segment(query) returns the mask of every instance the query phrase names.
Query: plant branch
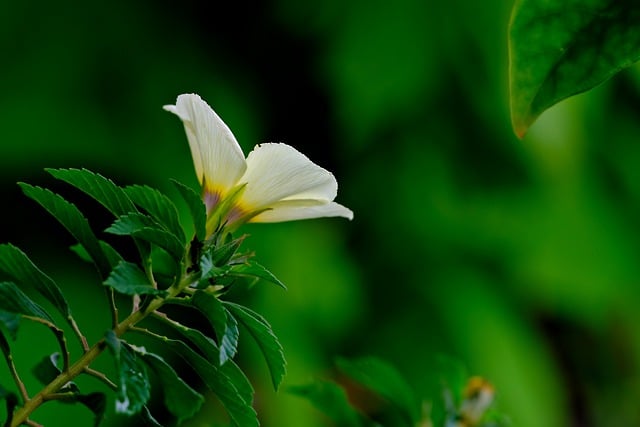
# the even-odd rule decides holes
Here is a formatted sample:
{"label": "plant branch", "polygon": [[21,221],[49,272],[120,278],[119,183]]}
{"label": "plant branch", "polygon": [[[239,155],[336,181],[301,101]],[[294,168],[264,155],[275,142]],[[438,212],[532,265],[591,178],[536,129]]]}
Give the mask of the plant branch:
{"label": "plant branch", "polygon": [[69,315],[67,319],[72,328],[73,331],[80,341],[81,344],[84,352],[86,352],[89,350],[89,346],[85,336],[83,335],[78,326],[74,318],[70,315]]}
{"label": "plant branch", "polygon": [[[47,396],[53,396],[66,384],[82,373],[86,373],[93,376],[96,371],[87,370],[91,363],[105,350],[107,346],[104,337],[91,347],[79,359],[60,374],[39,392],[29,400],[25,400],[25,404],[18,410],[14,414],[10,427],[17,427],[28,422],[29,417],[40,405],[46,401]],[[191,277],[187,274],[176,284],[168,289],[169,293],[166,298],[158,297],[154,298],[144,309],[132,313],[112,329],[115,335],[119,337],[129,330],[137,331],[139,329],[135,325],[149,315],[153,313],[165,303],[167,299],[173,298],[191,283]],[[30,319],[49,326],[50,322],[43,319],[35,318]],[[66,341],[64,347],[67,359],[66,346]],[[60,330],[51,324],[55,330]],[[64,334],[60,337],[64,341]],[[148,334],[154,334],[149,331]]]}
{"label": "plant branch", "polygon": [[51,322],[42,318],[33,316],[23,315],[23,318],[46,326],[53,332],[57,340],[60,347],[63,359],[63,366],[62,371],[64,372],[69,369],[70,360],[70,354],[67,345],[65,336],[63,330],[59,328]]}
{"label": "plant branch", "polygon": [[20,377],[14,364],[12,355],[9,353],[4,353],[5,359],[11,374],[12,378],[19,390],[22,398],[25,403],[30,399],[27,392],[26,388]]}
{"label": "plant branch", "polygon": [[84,368],[84,373],[88,375],[92,376],[98,379],[108,386],[113,390],[118,390],[118,386],[107,377],[106,374],[88,367],[88,366]]}

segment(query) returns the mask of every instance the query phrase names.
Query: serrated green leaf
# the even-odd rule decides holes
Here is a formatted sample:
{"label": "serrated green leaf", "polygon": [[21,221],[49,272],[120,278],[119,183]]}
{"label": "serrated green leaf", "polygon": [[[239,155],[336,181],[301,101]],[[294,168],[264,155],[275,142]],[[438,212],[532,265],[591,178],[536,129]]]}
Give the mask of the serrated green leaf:
{"label": "serrated green leaf", "polygon": [[234,239],[212,249],[207,255],[209,255],[212,263],[216,266],[221,267],[227,265],[232,258],[237,252],[243,241],[245,240],[246,236],[244,235],[239,238]]}
{"label": "serrated green leaf", "polygon": [[56,352],[48,356],[46,356],[42,359],[33,367],[32,372],[37,380],[43,385],[47,385],[54,379],[62,372],[58,367],[58,361],[60,357],[60,354]]}
{"label": "serrated green leaf", "polygon": [[63,317],[67,318],[71,313],[67,302],[57,284],[48,276],[44,273],[29,259],[27,255],[15,246],[8,244],[0,244],[0,270],[9,276],[13,280],[24,285],[32,286],[58,310]]}
{"label": "serrated green leaf", "polygon": [[[172,327],[195,345],[202,354],[207,362],[211,364],[219,370],[225,378],[231,382],[245,402],[251,403],[253,399],[254,390],[248,379],[233,360],[229,360],[223,365],[218,367],[220,358],[218,345],[210,338],[206,336],[201,332],[195,329],[189,328],[175,321],[171,321],[168,325]],[[175,350],[179,352],[179,346],[175,344]]]}
{"label": "serrated green leaf", "polygon": [[264,280],[277,285],[281,287],[286,290],[288,288],[277,277],[263,266],[252,260],[246,263],[233,266],[230,271],[229,274],[233,276],[244,277],[253,277]]}
{"label": "serrated green leaf", "polygon": [[115,184],[109,179],[101,175],[85,169],[46,169],[49,173],[57,179],[61,180],[77,188],[97,201],[116,216],[120,216],[137,211],[136,207],[126,194],[123,189]]}
{"label": "serrated green leaf", "polygon": [[104,231],[118,235],[129,235],[156,245],[167,251],[177,262],[181,259],[185,250],[185,246],[171,233],[161,228],[161,226],[151,218],[143,214],[137,213],[125,215],[120,217],[108,228]]}
{"label": "serrated green leaf", "polygon": [[0,310],[0,331],[5,330],[11,338],[12,340],[16,340],[17,331],[19,327],[20,321],[20,315],[15,313],[9,312],[4,310]]}
{"label": "serrated green leaf", "polygon": [[[247,401],[241,392],[223,370],[218,368],[199,355],[181,341],[175,340],[166,340],[166,345],[170,347],[186,361],[190,364],[206,384],[218,397],[232,420],[234,426],[243,427],[257,427],[259,424],[256,413],[251,404],[251,401]],[[230,365],[228,363],[223,366]]]}
{"label": "serrated green leaf", "polygon": [[529,127],[543,111],[567,97],[589,90],[640,59],[640,3],[627,0],[594,0],[586,2],[582,0],[519,0],[514,6],[509,33],[510,53],[511,114],[514,130],[519,137],[523,137]]}
{"label": "serrated green leaf", "polygon": [[118,292],[125,295],[144,295],[163,296],[167,294],[167,291],[157,289],[152,286],[144,272],[135,264],[125,261],[121,261],[114,269],[107,279],[103,284],[112,288]]}
{"label": "serrated green leaf", "polygon": [[132,213],[120,216],[119,216],[110,227],[109,227],[104,231],[113,234],[126,236],[131,235],[137,231],[150,227],[154,227],[158,224],[150,217],[141,213]]}
{"label": "serrated green leaf", "polygon": [[258,345],[264,357],[270,372],[274,389],[277,390],[286,372],[286,362],[284,356],[283,349],[279,341],[273,332],[271,326],[263,317],[249,309],[240,305],[225,301],[224,305],[249,332]]}
{"label": "serrated green leaf", "polygon": [[386,416],[393,419],[399,419],[408,425],[412,425],[420,419],[420,404],[413,391],[404,379],[393,366],[379,359],[370,357],[355,360],[337,359],[337,365],[340,371],[348,377],[383,398],[396,408],[388,408]]}
{"label": "serrated green leaf", "polygon": [[43,308],[33,301],[12,282],[0,282],[0,309],[11,313],[32,316],[44,319],[52,323],[55,323],[49,314]]}
{"label": "serrated green leaf", "polygon": [[[91,197],[101,204],[115,216],[117,217],[138,211],[133,203],[128,197],[123,189],[115,184],[109,179],[85,169],[46,169],[51,175],[75,187]],[[149,254],[148,244],[134,239],[137,247],[142,259],[146,259]]]}
{"label": "serrated green leaf", "polygon": [[24,194],[38,203],[63,225],[69,232],[87,251],[96,265],[102,277],[106,277],[109,273],[111,269],[109,262],[100,245],[87,220],[75,205],[67,201],[63,198],[47,189],[37,187],[24,183],[18,183]]}
{"label": "serrated green leaf", "polygon": [[347,427],[362,427],[364,424],[363,419],[349,403],[348,397],[343,389],[335,383],[327,381],[317,381],[312,384],[289,387],[287,391],[298,396],[306,398],[317,408],[334,422],[336,426]]}
{"label": "serrated green leaf", "polygon": [[192,305],[205,315],[210,322],[218,338],[219,346],[219,359],[218,363],[222,365],[236,354],[239,334],[237,321],[231,316],[227,312],[219,299],[214,296],[198,290],[191,299]]}
{"label": "serrated green leaf", "polygon": [[136,353],[132,346],[121,340],[116,337],[113,331],[108,331],[105,337],[105,342],[110,349],[115,359],[118,379],[118,386],[116,404],[116,412],[131,415],[139,413],[150,399],[150,384],[144,364],[137,358]]}
{"label": "serrated green leaf", "polygon": [[[115,267],[119,262],[123,260],[122,256],[109,244],[99,239],[99,243],[102,249],[106,256],[111,267]],[[79,243],[74,245],[69,248],[82,260],[88,262],[93,262],[90,255],[84,247]]]}
{"label": "serrated green leaf", "polygon": [[167,408],[170,412],[178,418],[178,425],[184,420],[190,418],[199,411],[204,401],[203,396],[188,385],[177,375],[176,371],[159,356],[154,353],[137,353],[152,371],[157,374],[164,391],[164,401]]}
{"label": "serrated green leaf", "polygon": [[199,241],[204,241],[206,237],[206,208],[200,196],[191,188],[175,180],[170,180],[175,186],[186,203],[192,217],[196,236]]}
{"label": "serrated green leaf", "polygon": [[133,202],[146,211],[161,224],[183,244],[186,238],[178,217],[178,213],[174,204],[168,197],[158,190],[147,186],[133,185],[125,188],[126,193]]}

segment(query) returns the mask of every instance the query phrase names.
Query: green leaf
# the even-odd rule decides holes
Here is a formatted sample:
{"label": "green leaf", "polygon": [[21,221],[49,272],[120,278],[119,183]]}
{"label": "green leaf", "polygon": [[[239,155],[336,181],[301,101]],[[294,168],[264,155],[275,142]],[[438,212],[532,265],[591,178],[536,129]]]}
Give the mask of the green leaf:
{"label": "green leaf", "polygon": [[32,286],[44,297],[66,318],[71,314],[68,304],[60,289],[52,279],[44,273],[29,259],[27,255],[15,246],[8,244],[0,244],[0,270],[9,276],[13,280],[19,283]]}
{"label": "green leaf", "polygon": [[97,201],[116,216],[124,215],[137,210],[134,204],[127,196],[123,189],[115,184],[109,179],[85,169],[46,169],[49,173],[57,179],[61,180],[77,188]]}
{"label": "green leaf", "polygon": [[139,415],[141,418],[144,425],[152,427],[163,427],[152,415],[148,407],[145,405],[142,409]]}
{"label": "green leaf", "polygon": [[281,287],[286,290],[288,288],[277,277],[263,266],[254,261],[249,261],[246,263],[233,266],[228,275],[242,277],[252,277],[264,280],[277,285]]}
{"label": "green leaf", "polygon": [[162,384],[164,392],[164,401],[167,408],[170,412],[178,418],[178,425],[184,420],[190,418],[199,411],[204,401],[204,397],[193,389],[180,378],[172,367],[168,364],[159,356],[151,353],[141,352],[137,354],[142,357],[147,366],[157,374],[159,379]]}
{"label": "green leaf", "polygon": [[387,408],[387,416],[393,419],[401,419],[408,425],[412,425],[419,420],[421,412],[420,405],[413,391],[404,379],[393,366],[376,358],[370,357],[354,360],[338,359],[337,364],[339,370],[354,381],[382,397],[395,408]]}
{"label": "green leaf", "polygon": [[67,201],[63,198],[47,189],[37,187],[24,183],[19,184],[25,195],[31,198],[37,202],[63,225],[70,233],[87,251],[96,265],[102,277],[106,277],[111,270],[111,266],[87,220],[75,205]]}
{"label": "green leaf", "polygon": [[4,330],[8,333],[12,340],[16,340],[17,331],[19,327],[20,321],[20,315],[15,313],[9,312],[4,310],[0,310],[0,332]]}
{"label": "green leaf", "polygon": [[121,216],[114,222],[115,223],[104,231],[118,235],[129,235],[156,245],[167,251],[170,254],[178,261],[183,257],[185,249],[184,244],[180,242],[176,236],[165,230],[151,218],[145,215],[138,213],[134,213]]}
{"label": "green leaf", "polygon": [[510,25],[510,65],[511,111],[513,126],[516,134],[522,139],[530,126],[542,112],[567,97],[589,90],[640,59],[640,3],[629,0],[520,0],[515,4]]}
{"label": "green leaf", "polygon": [[77,401],[85,406],[89,409],[94,413],[94,427],[98,427],[104,418],[104,416],[106,409],[107,398],[105,393],[99,392],[94,392],[84,395],[79,393],[76,397]]}
{"label": "green leaf", "polygon": [[0,282],[0,310],[3,310],[12,313],[37,317],[48,321],[52,323],[55,323],[49,314],[43,308],[33,301],[12,282]]}
{"label": "green leaf", "polygon": [[218,363],[222,365],[236,354],[239,336],[238,325],[234,317],[227,312],[219,299],[214,296],[198,290],[193,296],[191,300],[192,304],[208,318],[218,338],[219,346],[219,359]]}
{"label": "green leaf", "polygon": [[204,241],[206,237],[206,208],[200,196],[191,188],[175,180],[171,180],[185,201],[190,212],[194,223],[194,227],[196,236],[199,241]]}
{"label": "green leaf", "polygon": [[[198,354],[181,341],[169,339],[163,342],[170,347],[186,361],[202,379],[209,388],[216,394],[227,411],[232,421],[234,426],[245,427],[257,427],[259,424],[255,410],[253,409],[251,400],[246,400],[246,398],[233,381],[227,376],[223,370],[218,368]],[[231,365],[229,362],[223,366]]]}
{"label": "green leaf", "polygon": [[0,400],[5,400],[6,406],[7,420],[5,420],[5,426],[10,426],[12,423],[14,410],[20,403],[20,399],[17,394],[4,388],[1,384],[0,387]]}
{"label": "green leaf", "polygon": [[150,399],[150,384],[145,367],[137,357],[134,347],[119,339],[112,331],[108,331],[105,337],[105,342],[112,352],[116,363],[116,368],[118,379],[118,386],[116,404],[116,412],[131,415],[139,413]]}
{"label": "green leaf", "polygon": [[286,390],[293,394],[306,398],[317,408],[331,419],[337,426],[346,427],[360,427],[364,425],[363,420],[353,407],[350,406],[347,395],[343,389],[335,383],[327,381],[317,381],[310,384],[290,387]]}
{"label": "green leaf", "polygon": [[32,370],[32,372],[37,380],[43,385],[47,385],[54,379],[62,372],[58,367],[58,361],[61,355],[57,352],[45,357],[37,364],[36,364]]}
{"label": "green leaf", "polygon": [[[119,262],[123,260],[122,256],[109,244],[99,239],[99,243],[102,249],[106,256],[111,267],[115,267]],[[90,255],[84,247],[79,243],[74,245],[69,248],[79,256],[81,260],[88,262],[93,262]]]}
{"label": "green leaf", "polygon": [[[223,365],[218,367],[220,358],[218,346],[212,339],[206,336],[201,332],[195,329],[189,328],[175,321],[170,321],[167,325],[172,327],[195,345],[202,354],[207,362],[216,367],[223,376],[231,382],[240,395],[243,401],[250,404],[253,399],[254,390],[249,381],[233,360],[229,360]],[[177,344],[174,344],[174,351],[179,352],[181,347]]]}
{"label": "green leaf", "polygon": [[144,272],[135,264],[125,261],[121,261],[112,272],[104,283],[104,285],[111,287],[118,292],[125,295],[144,295],[163,296],[167,294],[167,291],[157,289],[152,286]]}
{"label": "green leaf", "polygon": [[260,315],[245,307],[229,302],[224,302],[225,307],[229,310],[250,333],[258,345],[262,352],[270,372],[274,389],[277,389],[286,372],[286,363],[282,347],[267,321]]}
{"label": "green leaf", "polygon": [[220,267],[227,265],[232,258],[237,252],[242,243],[246,239],[246,234],[240,237],[232,240],[214,248],[209,253],[211,261],[215,266]]}
{"label": "green leaf", "polygon": [[134,203],[146,211],[161,224],[181,242],[184,243],[186,238],[178,217],[178,212],[173,202],[165,195],[158,190],[147,186],[133,185],[125,188],[125,192]]}
{"label": "green leaf", "polygon": [[108,227],[105,231],[112,234],[124,236],[129,236],[136,232],[149,227],[156,227],[157,225],[155,221],[147,215],[139,213],[131,213],[125,215],[119,216],[110,227]]}

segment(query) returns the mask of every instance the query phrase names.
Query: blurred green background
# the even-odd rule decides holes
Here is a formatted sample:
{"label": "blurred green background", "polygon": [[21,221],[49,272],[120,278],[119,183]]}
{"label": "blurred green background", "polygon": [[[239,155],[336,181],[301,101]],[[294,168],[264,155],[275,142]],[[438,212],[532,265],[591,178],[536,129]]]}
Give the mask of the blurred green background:
{"label": "blurred green background", "polygon": [[[630,69],[594,91],[565,102],[544,114],[523,142],[513,137],[508,114],[507,28],[511,3],[500,1],[346,1],[185,2],[113,0],[109,2],[1,2],[0,7],[0,188],[3,200],[0,241],[16,243],[63,285],[80,323],[96,340],[108,326],[101,290],[91,269],[65,250],[73,242],[58,225],[19,192],[16,180],[66,190],[43,172],[43,167],[85,167],[114,178],[119,184],[144,183],[171,192],[169,177],[197,187],[186,139],[180,121],[160,108],[185,92],[200,93],[231,127],[246,153],[259,142],[286,142],[336,174],[340,187],[337,201],[355,210],[354,222],[332,219],[247,227],[246,247],[257,250],[258,259],[290,287],[288,293],[268,285],[257,287],[244,301],[271,321],[286,350],[289,374],[280,393],[271,391],[267,370],[250,342],[240,349],[243,362],[257,387],[256,404],[263,426],[324,426],[328,421],[307,402],[285,392],[287,386],[330,375],[333,358],[376,355],[394,364],[422,397],[433,396],[438,387],[437,356],[445,353],[496,385],[499,408],[511,417],[514,427],[640,425],[640,343],[639,324],[640,161],[640,70]],[[14,345],[18,366],[24,371],[56,347],[54,340],[37,326],[24,324]],[[89,425],[92,416],[86,409],[52,403],[33,417],[48,426]],[[189,426],[216,425],[218,407],[211,403]],[[97,216],[96,228],[108,226],[108,215],[86,202],[87,215]],[[128,420],[109,411],[107,425],[124,425]],[[102,387],[90,378],[79,383],[87,391]],[[7,369],[0,367],[0,383],[9,384]],[[96,365],[107,370],[111,362],[105,357]],[[29,388],[36,391],[35,380],[25,374]]]}

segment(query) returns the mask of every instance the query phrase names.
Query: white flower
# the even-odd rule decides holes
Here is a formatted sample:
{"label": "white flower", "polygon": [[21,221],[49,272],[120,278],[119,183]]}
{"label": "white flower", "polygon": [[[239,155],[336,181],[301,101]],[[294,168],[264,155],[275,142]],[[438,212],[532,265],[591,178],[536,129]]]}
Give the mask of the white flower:
{"label": "white flower", "polygon": [[257,145],[249,154],[246,159],[232,132],[208,104],[195,94],[178,95],[176,105],[168,105],[163,108],[175,114],[183,121],[190,147],[197,176],[201,183],[208,216],[207,227],[210,234],[219,224],[236,225],[246,222],[275,222],[313,218],[338,216],[353,219],[353,211],[333,201],[337,194],[337,181],[331,173],[315,164],[304,155],[287,144],[268,143]]}

